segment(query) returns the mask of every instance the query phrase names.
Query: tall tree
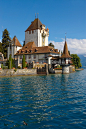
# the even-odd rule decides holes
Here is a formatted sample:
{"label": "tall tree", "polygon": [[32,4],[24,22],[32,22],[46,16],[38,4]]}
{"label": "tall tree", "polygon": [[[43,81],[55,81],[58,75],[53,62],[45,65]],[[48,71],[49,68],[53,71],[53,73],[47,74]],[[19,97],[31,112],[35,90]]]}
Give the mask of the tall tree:
{"label": "tall tree", "polygon": [[2,52],[2,43],[0,41],[0,52]]}
{"label": "tall tree", "polygon": [[10,43],[11,39],[9,35],[10,35],[7,29],[6,28],[3,32],[2,39],[2,49],[3,47],[2,52],[4,54],[4,58],[7,58],[7,48],[9,45],[9,41]]}
{"label": "tall tree", "polygon": [[75,68],[79,68],[83,66],[82,65],[80,61],[81,61],[77,54],[71,54],[72,59],[73,63],[75,66]]}
{"label": "tall tree", "polygon": [[54,48],[54,45],[51,43],[49,43],[48,46],[50,46]]}
{"label": "tall tree", "polygon": [[23,41],[23,46],[25,46],[25,41]]}
{"label": "tall tree", "polygon": [[12,69],[13,65],[12,67],[12,60],[11,53],[9,57],[9,61],[8,68],[11,69]]}

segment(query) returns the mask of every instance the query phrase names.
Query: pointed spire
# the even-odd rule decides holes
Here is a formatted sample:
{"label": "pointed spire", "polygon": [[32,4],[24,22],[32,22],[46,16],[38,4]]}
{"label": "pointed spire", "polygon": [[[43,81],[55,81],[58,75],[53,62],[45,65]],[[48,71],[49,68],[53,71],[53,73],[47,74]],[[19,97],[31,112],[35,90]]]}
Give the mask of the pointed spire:
{"label": "pointed spire", "polygon": [[[62,58],[72,58],[69,54],[67,45],[66,38],[65,41],[63,53],[61,57]],[[66,37],[66,36],[65,35],[65,37]]]}

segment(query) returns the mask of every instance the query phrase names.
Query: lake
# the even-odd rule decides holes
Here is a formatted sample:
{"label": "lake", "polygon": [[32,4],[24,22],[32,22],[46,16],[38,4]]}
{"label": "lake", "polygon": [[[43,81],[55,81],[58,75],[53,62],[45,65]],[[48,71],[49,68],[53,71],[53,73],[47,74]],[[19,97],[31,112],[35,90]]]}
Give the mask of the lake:
{"label": "lake", "polygon": [[[74,73],[63,75],[62,74],[43,76],[29,76],[13,77],[7,78],[9,77],[1,78],[0,79],[0,128],[3,129],[23,129],[21,128],[30,129],[58,129],[68,129],[85,128],[86,126],[86,69],[82,70],[84,71],[79,71]],[[27,124],[27,126],[23,124],[24,120]]]}
{"label": "lake", "polygon": [[[0,78],[0,129],[24,129],[22,128],[29,129],[78,129],[82,129],[86,128],[86,69],[82,70],[84,71],[78,71],[74,73],[68,74],[63,75],[61,74],[38,76],[28,76],[12,77],[8,77]],[[24,121],[28,124],[26,126],[23,121]],[[85,68],[86,65],[82,66]]]}

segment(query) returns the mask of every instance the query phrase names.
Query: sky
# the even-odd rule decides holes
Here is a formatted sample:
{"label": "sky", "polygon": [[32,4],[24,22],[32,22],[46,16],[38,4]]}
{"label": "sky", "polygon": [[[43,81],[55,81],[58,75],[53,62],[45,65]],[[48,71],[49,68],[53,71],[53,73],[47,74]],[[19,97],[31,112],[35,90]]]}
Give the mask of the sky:
{"label": "sky", "polygon": [[48,38],[49,43],[52,42],[55,46],[56,49],[63,50],[65,39],[65,32],[66,34],[66,38],[68,46],[68,48],[71,54],[86,54],[86,0],[0,0],[0,42],[2,39],[2,34],[5,28],[6,29],[9,31],[11,39],[12,38],[15,36],[17,37],[21,44],[23,44],[23,42],[25,39],[25,31],[30,25],[33,20],[35,20],[35,13],[37,14],[38,12],[38,17],[41,22],[47,27],[49,28],[49,40]]}

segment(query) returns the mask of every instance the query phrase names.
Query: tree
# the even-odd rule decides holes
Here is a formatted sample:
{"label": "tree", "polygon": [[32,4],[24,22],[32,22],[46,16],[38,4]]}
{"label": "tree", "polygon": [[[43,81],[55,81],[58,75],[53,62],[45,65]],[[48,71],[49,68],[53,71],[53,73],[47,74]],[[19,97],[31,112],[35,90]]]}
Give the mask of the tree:
{"label": "tree", "polygon": [[3,32],[2,39],[2,49],[3,47],[2,52],[4,54],[4,58],[7,58],[7,48],[9,45],[9,41],[10,43],[11,39],[9,35],[9,33],[7,29],[6,28]]}
{"label": "tree", "polygon": [[79,61],[81,61],[77,54],[71,54],[73,65],[75,65],[75,68],[79,68],[82,67],[81,62]]}
{"label": "tree", "polygon": [[50,46],[54,48],[54,45],[51,43],[49,43],[48,46]]}
{"label": "tree", "polygon": [[23,46],[25,46],[25,41],[23,41]]}
{"label": "tree", "polygon": [[2,52],[2,43],[0,41],[0,52]]}
{"label": "tree", "polygon": [[11,53],[9,57],[9,61],[8,68],[11,69],[12,69],[13,65],[12,64],[12,60]]}
{"label": "tree", "polygon": [[22,64],[22,68],[25,68],[26,67],[25,62],[25,55],[23,55]]}

